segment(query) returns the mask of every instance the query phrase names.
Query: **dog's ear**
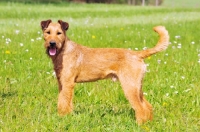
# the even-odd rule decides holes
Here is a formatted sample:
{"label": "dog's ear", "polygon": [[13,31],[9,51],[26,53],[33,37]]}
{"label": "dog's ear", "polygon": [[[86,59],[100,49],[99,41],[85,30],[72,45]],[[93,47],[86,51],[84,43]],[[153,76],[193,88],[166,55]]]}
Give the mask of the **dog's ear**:
{"label": "dog's ear", "polygon": [[68,30],[69,26],[69,24],[68,23],[61,20],[58,20],[58,22],[61,26],[62,30],[64,31]]}
{"label": "dog's ear", "polygon": [[48,27],[48,25],[52,22],[49,18],[49,20],[41,21],[41,26],[42,30],[43,30]]}

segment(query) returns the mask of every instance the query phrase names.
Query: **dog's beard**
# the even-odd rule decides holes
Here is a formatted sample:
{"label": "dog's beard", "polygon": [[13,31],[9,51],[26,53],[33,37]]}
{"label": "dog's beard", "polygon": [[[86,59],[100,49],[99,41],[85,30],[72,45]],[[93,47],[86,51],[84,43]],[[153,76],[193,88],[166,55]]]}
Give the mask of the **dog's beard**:
{"label": "dog's beard", "polygon": [[49,47],[48,50],[49,55],[52,56],[56,55],[57,51],[56,47]]}

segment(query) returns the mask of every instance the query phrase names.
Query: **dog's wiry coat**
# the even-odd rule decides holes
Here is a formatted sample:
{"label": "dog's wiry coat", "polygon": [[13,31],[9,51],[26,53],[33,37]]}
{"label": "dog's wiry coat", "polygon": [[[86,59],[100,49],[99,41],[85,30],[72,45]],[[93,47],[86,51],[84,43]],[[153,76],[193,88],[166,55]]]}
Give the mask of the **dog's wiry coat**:
{"label": "dog's wiry coat", "polygon": [[74,88],[75,83],[84,82],[88,82],[95,81],[100,79],[111,78],[114,80],[118,79],[120,82],[126,97],[135,111],[136,118],[138,125],[152,119],[153,117],[151,104],[144,98],[142,90],[142,81],[146,69],[145,62],[142,60],[151,55],[166,49],[169,43],[169,36],[167,30],[162,26],[154,27],[154,30],[161,36],[156,46],[153,48],[141,51],[134,51],[126,49],[114,48],[89,48],[75,43],[68,38],[65,33],[69,26],[68,23],[59,20],[58,23],[52,23],[51,20],[41,21],[41,29],[42,27],[45,42],[45,46],[47,53],[52,60],[56,74],[59,86],[58,107],[58,111],[60,115],[64,115],[71,112],[73,108],[72,103]]}

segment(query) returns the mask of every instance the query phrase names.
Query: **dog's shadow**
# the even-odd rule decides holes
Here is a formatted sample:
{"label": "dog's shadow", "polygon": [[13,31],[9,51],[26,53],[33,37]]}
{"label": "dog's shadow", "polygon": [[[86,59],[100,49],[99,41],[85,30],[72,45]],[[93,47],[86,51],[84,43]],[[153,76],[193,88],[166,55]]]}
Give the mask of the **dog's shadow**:
{"label": "dog's shadow", "polygon": [[74,113],[75,115],[82,114],[87,114],[91,116],[89,117],[96,117],[98,116],[102,118],[106,116],[122,116],[127,117],[127,116],[133,119],[135,118],[135,114],[133,110],[129,104],[123,104],[125,105],[121,104],[122,105],[116,104],[81,104],[80,103],[76,104],[73,114]]}

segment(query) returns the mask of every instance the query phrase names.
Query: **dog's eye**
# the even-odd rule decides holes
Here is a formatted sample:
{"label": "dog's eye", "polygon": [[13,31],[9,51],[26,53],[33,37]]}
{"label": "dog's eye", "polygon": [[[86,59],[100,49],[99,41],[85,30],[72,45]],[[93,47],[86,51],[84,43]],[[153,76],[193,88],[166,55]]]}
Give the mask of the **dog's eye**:
{"label": "dog's eye", "polygon": [[50,34],[50,31],[47,31],[49,32],[45,32],[48,34]]}
{"label": "dog's eye", "polygon": [[57,32],[57,35],[63,34],[61,32]]}

